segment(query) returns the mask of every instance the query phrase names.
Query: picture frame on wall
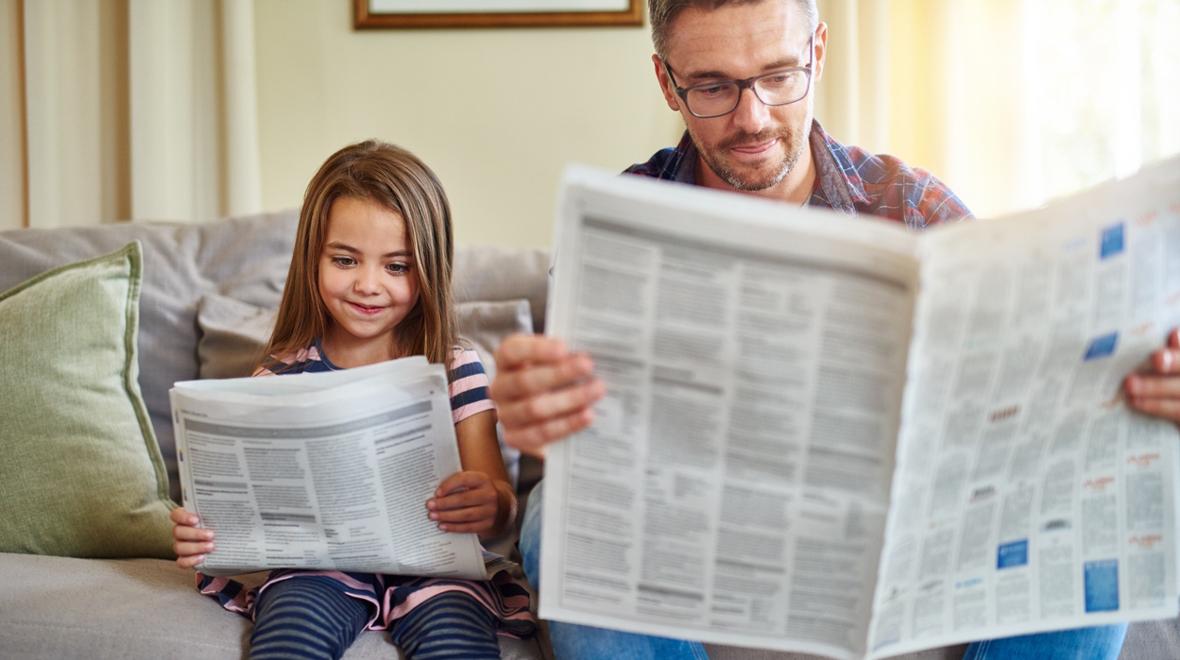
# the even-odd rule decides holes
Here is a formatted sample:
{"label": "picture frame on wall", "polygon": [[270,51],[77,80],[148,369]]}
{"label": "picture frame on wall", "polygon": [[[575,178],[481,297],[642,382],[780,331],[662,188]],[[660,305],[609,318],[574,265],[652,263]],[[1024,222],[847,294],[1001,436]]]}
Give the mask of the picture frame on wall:
{"label": "picture frame on wall", "polygon": [[355,29],[412,28],[546,27],[611,26],[639,26],[643,24],[644,0],[353,0]]}

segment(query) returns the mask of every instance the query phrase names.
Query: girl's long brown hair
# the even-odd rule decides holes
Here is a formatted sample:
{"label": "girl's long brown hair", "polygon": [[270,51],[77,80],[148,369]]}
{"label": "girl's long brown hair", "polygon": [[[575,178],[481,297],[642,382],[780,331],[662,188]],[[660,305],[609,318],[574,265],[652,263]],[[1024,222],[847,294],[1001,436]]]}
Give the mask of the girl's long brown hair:
{"label": "girl's long brown hair", "polygon": [[425,355],[429,361],[448,365],[457,337],[451,288],[453,257],[453,237],[449,204],[439,179],[421,160],[402,148],[373,139],[344,147],[327,159],[310,181],[305,193],[292,258],[273,332],[262,355],[278,358],[306,347],[326,333],[331,318],[318,292],[319,267],[332,203],[343,196],[371,200],[402,216],[409,235],[419,289],[418,303],[393,330],[391,340],[401,355]]}

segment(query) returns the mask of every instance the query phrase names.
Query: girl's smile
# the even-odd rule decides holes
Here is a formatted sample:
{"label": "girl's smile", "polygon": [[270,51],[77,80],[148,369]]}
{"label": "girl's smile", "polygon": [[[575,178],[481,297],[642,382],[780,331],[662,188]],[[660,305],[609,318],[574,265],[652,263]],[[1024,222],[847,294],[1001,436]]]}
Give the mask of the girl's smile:
{"label": "girl's smile", "polygon": [[373,306],[361,304],[362,303],[349,302],[348,304],[361,313],[365,315],[375,315],[387,308],[384,306]]}

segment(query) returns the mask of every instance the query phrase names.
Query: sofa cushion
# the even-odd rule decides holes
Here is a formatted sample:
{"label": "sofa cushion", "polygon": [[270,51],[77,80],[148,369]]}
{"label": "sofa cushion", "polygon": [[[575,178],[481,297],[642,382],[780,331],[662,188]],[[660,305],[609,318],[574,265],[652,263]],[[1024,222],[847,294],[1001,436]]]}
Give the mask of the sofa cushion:
{"label": "sofa cushion", "polygon": [[0,294],[0,327],[5,328],[0,354],[5,376],[0,382],[0,444],[5,450],[0,466],[0,551],[84,557],[172,557],[167,475],[139,389],[136,349],[142,264],[140,245],[134,242],[113,254],[51,270]]}
{"label": "sofa cushion", "polygon": [[277,304],[292,249],[297,212],[291,211],[198,224],[121,223],[96,226],[0,231],[0,291],[53,267],[104,254],[135,240],[142,242],[144,277],[141,298],[138,348],[140,363],[139,383],[170,478],[172,498],[180,498],[168,392],[174,382],[198,378],[196,312],[198,299],[206,293],[232,291],[234,296],[262,306]]}
{"label": "sofa cushion", "polygon": [[529,300],[533,330],[539,333],[544,331],[550,257],[547,250],[535,248],[517,248],[498,246],[465,247],[456,251],[452,282],[455,300],[459,303],[471,301],[503,301],[524,298]]}
{"label": "sofa cushion", "polygon": [[484,365],[490,379],[495,375],[494,353],[501,341],[513,333],[533,333],[533,320],[530,301],[526,299],[517,300],[461,302],[457,306],[457,319],[459,332],[462,340],[477,351]]}
{"label": "sofa cushion", "polygon": [[223,295],[214,294],[204,296],[199,303],[197,322],[200,333],[198,344],[198,355],[200,363],[199,379],[237,378],[249,376],[260,363],[261,352],[272,331],[276,314],[273,307],[262,307]]}

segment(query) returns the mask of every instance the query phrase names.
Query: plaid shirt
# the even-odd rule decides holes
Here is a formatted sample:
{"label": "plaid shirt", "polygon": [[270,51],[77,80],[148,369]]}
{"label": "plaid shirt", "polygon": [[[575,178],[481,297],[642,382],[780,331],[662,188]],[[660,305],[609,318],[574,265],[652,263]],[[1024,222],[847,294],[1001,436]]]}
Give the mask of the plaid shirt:
{"label": "plaid shirt", "polygon": [[[911,229],[918,230],[945,221],[949,222],[971,217],[970,211],[954,193],[930,173],[909,166],[892,156],[871,154],[857,147],[841,145],[828,135],[817,122],[813,122],[810,138],[812,158],[816,171],[815,183],[808,204],[813,207],[828,208],[852,215],[867,214],[905,223]],[[664,148],[646,162],[632,166],[624,172],[694,185],[698,152],[687,131],[676,148]]]}

